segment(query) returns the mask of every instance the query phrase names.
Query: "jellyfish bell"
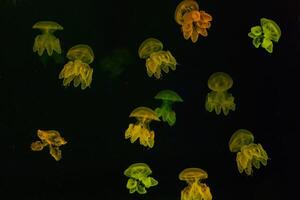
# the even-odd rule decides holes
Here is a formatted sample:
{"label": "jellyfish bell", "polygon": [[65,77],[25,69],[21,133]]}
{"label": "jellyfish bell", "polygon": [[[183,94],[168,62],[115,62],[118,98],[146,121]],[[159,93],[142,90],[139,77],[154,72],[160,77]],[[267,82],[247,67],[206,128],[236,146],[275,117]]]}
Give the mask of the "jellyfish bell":
{"label": "jellyfish bell", "polygon": [[151,109],[147,107],[142,106],[140,107],[139,107],[135,109],[130,113],[129,117],[134,117],[140,120],[141,121],[152,121],[150,120],[160,121],[160,120],[155,112]]}
{"label": "jellyfish bell", "polygon": [[184,24],[184,20],[183,17],[185,14],[195,10],[197,11],[199,10],[199,6],[197,2],[193,0],[184,0],[178,4],[175,11],[175,17],[174,15],[175,20],[178,24],[182,25]]}
{"label": "jellyfish bell", "polygon": [[270,19],[265,18],[261,18],[260,23],[261,21],[261,26],[263,30],[265,37],[273,41],[278,42],[281,36],[281,30],[277,23]]}
{"label": "jellyfish bell", "polygon": [[227,73],[221,72],[216,72],[211,75],[208,80],[208,87],[212,90],[218,92],[222,92],[227,90],[231,88],[233,84],[233,80],[232,79]]}
{"label": "jellyfish bell", "polygon": [[93,62],[94,58],[94,54],[92,48],[90,46],[83,44],[78,44],[69,49],[69,51],[67,53],[67,57],[68,59],[73,61],[74,60],[80,60],[85,63],[89,64]]}
{"label": "jellyfish bell", "polygon": [[183,99],[174,91],[167,89],[165,90],[163,90],[158,93],[157,94],[154,98],[157,99],[164,100],[162,101],[178,102],[183,102]]}
{"label": "jellyfish bell", "polygon": [[132,177],[133,178],[138,179],[142,176],[146,176],[145,177],[149,176],[152,172],[150,168],[147,164],[143,163],[135,163],[131,165],[124,171],[124,175],[128,177]]}
{"label": "jellyfish bell", "polygon": [[229,141],[229,148],[231,152],[236,152],[240,151],[243,146],[248,145],[254,142],[254,138],[253,134],[249,131],[245,129],[240,129],[235,132],[234,133],[231,137]]}
{"label": "jellyfish bell", "polygon": [[144,40],[139,47],[138,52],[139,56],[141,59],[145,59],[149,57],[153,52],[157,52],[162,50],[163,49],[163,45],[162,42],[155,38],[149,38],[145,40]]}
{"label": "jellyfish bell", "polygon": [[208,176],[207,172],[199,168],[187,168],[182,171],[181,171],[179,175],[179,179],[185,181],[190,184],[195,183],[193,182],[198,182],[200,180],[208,178]]}
{"label": "jellyfish bell", "polygon": [[35,23],[32,28],[34,29],[38,29],[42,31],[44,33],[52,33],[56,31],[57,30],[63,30],[63,27],[59,24],[57,22],[51,21],[40,21],[36,23]]}

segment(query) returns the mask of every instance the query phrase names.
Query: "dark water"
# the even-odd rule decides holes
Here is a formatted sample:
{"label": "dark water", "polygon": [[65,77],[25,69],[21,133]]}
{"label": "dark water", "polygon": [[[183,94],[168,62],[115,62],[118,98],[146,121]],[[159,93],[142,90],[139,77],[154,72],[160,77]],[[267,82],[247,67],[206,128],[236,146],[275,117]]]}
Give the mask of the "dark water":
{"label": "dark water", "polygon": [[[1,161],[0,194],[10,194],[10,199],[16,199],[20,196],[24,199],[74,199],[78,197],[88,199],[180,199],[180,192],[187,184],[177,178],[180,171],[188,167],[199,167],[207,171],[209,177],[204,182],[209,186],[214,199],[238,200],[263,199],[282,200],[286,194],[282,188],[287,185],[287,135],[293,131],[295,121],[292,117],[293,103],[285,97],[293,94],[291,75],[295,73],[297,65],[294,59],[299,46],[295,41],[299,28],[299,1],[274,1],[198,1],[200,8],[213,16],[212,26],[208,31],[208,37],[199,39],[196,44],[184,39],[179,26],[174,20],[174,11],[180,1],[162,1],[158,0],[146,1],[61,1],[7,0],[1,2],[1,56],[0,67],[1,111],[0,115],[1,145]],[[90,45],[94,51],[95,60],[91,65],[94,69],[92,87],[82,91],[75,87],[64,88],[58,75],[67,59],[60,64],[51,59],[45,61],[32,51],[34,38],[39,32],[30,27],[39,20],[49,20],[59,22],[65,29],[54,34],[60,39],[64,55],[71,46],[81,43]],[[170,89],[176,91],[184,99],[183,103],[174,104],[174,109],[177,115],[177,123],[171,128],[165,123],[153,122],[149,125],[155,132],[155,145],[153,149],[147,149],[136,143],[132,144],[124,138],[124,132],[134,120],[128,117],[131,111],[138,106],[157,107],[161,103],[153,98],[161,89]],[[228,142],[231,135],[239,128],[247,129],[254,133],[256,143],[261,143],[269,155],[270,159],[267,166],[254,171],[253,177],[238,173],[234,154],[229,151]],[[150,36],[162,41],[166,50],[170,50],[179,64],[176,70],[163,75],[162,79],[149,78],[146,73],[145,61],[138,58],[137,50],[142,41]],[[207,112],[204,107],[205,97],[208,92],[207,80],[210,75],[218,71],[227,72],[233,79],[234,83],[229,92],[234,95],[237,108],[227,116]],[[281,27],[282,35],[278,43],[274,43],[274,51],[271,55],[261,48],[255,49],[247,35],[251,27],[257,25],[262,17],[272,19]],[[127,179],[122,172],[130,165],[137,162],[144,162],[148,164],[159,184],[149,189],[146,195],[130,194],[126,188]],[[30,143],[37,139],[36,133],[37,129],[58,131],[69,142],[61,148],[63,157],[58,163],[50,156],[47,149],[40,152],[31,152]],[[113,70],[103,68],[103,63],[112,62]],[[113,60],[104,60],[112,55],[122,55]]]}

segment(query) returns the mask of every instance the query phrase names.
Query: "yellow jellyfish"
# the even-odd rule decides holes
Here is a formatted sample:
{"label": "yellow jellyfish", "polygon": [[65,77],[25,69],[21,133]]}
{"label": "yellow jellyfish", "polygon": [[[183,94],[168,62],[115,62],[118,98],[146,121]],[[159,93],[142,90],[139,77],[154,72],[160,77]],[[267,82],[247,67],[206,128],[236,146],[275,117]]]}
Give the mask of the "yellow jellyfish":
{"label": "yellow jellyfish", "polygon": [[129,193],[133,193],[137,191],[140,194],[145,194],[147,193],[146,188],[149,188],[158,184],[158,181],[151,177],[148,176],[152,174],[152,172],[150,168],[147,164],[143,163],[135,163],[131,165],[124,171],[124,175],[128,177],[129,177],[126,187],[129,189]]}
{"label": "yellow jellyfish", "polygon": [[67,53],[67,57],[70,61],[66,64],[62,70],[59,75],[59,79],[64,79],[62,84],[66,87],[68,87],[72,81],[74,81],[73,83],[74,87],[80,86],[78,85],[81,84],[81,88],[83,91],[86,87],[90,87],[92,80],[93,69],[88,65],[93,62],[94,58],[94,54],[92,49],[88,45],[80,44],[71,48]]}
{"label": "yellow jellyfish", "polygon": [[208,34],[207,31],[211,26],[212,16],[204,11],[200,10],[199,12],[199,6],[197,2],[193,0],[183,0],[182,2],[177,5],[175,12],[175,20],[180,26],[181,24],[181,28],[184,37],[187,41],[190,37],[193,43],[197,42],[199,35],[201,35],[205,38]]}
{"label": "yellow jellyfish", "polygon": [[227,73],[221,72],[216,72],[211,75],[208,80],[208,86],[212,91],[208,94],[206,98],[205,107],[207,111],[212,112],[214,109],[217,115],[221,114],[221,109],[226,117],[226,114],[227,116],[230,110],[234,111],[236,106],[235,107],[234,98],[231,93],[228,93],[227,90],[231,88],[233,84],[233,80],[232,79]]}
{"label": "yellow jellyfish", "polygon": [[268,157],[267,153],[266,152],[263,148],[261,144],[256,144],[252,142],[254,142],[254,138],[253,134],[249,131],[245,129],[239,129],[232,135],[229,141],[229,148],[231,152],[237,152],[236,160],[238,169],[241,174],[244,170],[247,175],[252,175],[253,173],[252,165],[257,169],[261,168],[260,167],[260,163],[265,166],[267,165]]}
{"label": "yellow jellyfish", "polygon": [[212,195],[210,191],[210,189],[205,183],[201,183],[201,180],[208,178],[208,173],[203,170],[199,168],[187,168],[182,171],[181,171],[179,175],[179,179],[187,182],[188,186],[184,188],[181,192],[181,200],[196,200],[194,199],[201,200],[212,200]]}
{"label": "yellow jellyfish", "polygon": [[33,46],[33,52],[37,52],[39,56],[43,55],[45,49],[46,49],[49,56],[51,56],[54,50],[57,54],[61,54],[61,48],[59,39],[54,36],[53,33],[57,30],[63,30],[63,27],[57,23],[52,21],[39,21],[33,25],[33,29],[39,29],[42,33],[41,35],[37,35]]}
{"label": "yellow jellyfish", "polygon": [[155,112],[151,109],[150,108],[141,106],[137,108],[132,111],[129,117],[135,117],[137,120],[136,124],[129,124],[129,126],[125,132],[125,139],[129,139],[130,137],[130,142],[133,143],[139,138],[140,144],[146,147],[152,148],[154,145],[154,138],[155,136],[154,131],[150,130],[149,125],[152,120],[159,121],[161,121],[160,120]]}
{"label": "yellow jellyfish", "polygon": [[149,38],[144,41],[143,41],[138,50],[139,57],[143,59],[146,59],[146,66],[148,77],[152,77],[153,74],[155,78],[160,79],[161,77],[161,71],[163,71],[167,74],[169,72],[169,68],[174,71],[176,68],[177,63],[176,60],[170,51],[163,51],[163,44],[157,39],[153,38]]}
{"label": "yellow jellyfish", "polygon": [[61,146],[66,144],[67,142],[61,137],[59,132],[54,130],[47,130],[49,131],[43,130],[38,130],[37,133],[38,137],[42,140],[40,141],[38,141],[32,142],[31,147],[32,151],[41,151],[45,146],[49,145],[50,153],[55,159],[57,161],[58,161],[62,158],[61,151],[59,148]]}

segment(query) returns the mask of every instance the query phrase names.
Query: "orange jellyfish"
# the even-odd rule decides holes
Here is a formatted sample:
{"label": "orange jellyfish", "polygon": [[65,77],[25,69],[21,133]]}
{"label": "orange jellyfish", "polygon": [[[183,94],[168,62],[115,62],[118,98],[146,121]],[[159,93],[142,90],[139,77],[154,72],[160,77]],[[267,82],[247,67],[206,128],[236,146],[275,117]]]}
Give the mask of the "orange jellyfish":
{"label": "orange jellyfish", "polygon": [[67,142],[61,137],[59,132],[54,130],[47,130],[49,131],[42,130],[38,130],[37,133],[38,137],[42,140],[40,141],[36,141],[31,144],[31,149],[34,151],[40,151],[45,147],[49,145],[50,153],[55,159],[57,161],[58,161],[62,158],[61,151],[59,148],[61,146],[66,144]]}
{"label": "orange jellyfish", "polygon": [[201,36],[205,37],[208,35],[207,31],[211,26],[212,16],[204,11],[203,10],[199,10],[199,6],[197,2],[193,0],[183,0],[182,2],[177,5],[175,12],[175,20],[180,26],[181,24],[181,28],[184,37],[187,41],[190,37],[193,43],[197,42],[199,35],[203,35]]}
{"label": "orange jellyfish", "polygon": [[128,128],[125,132],[125,139],[129,139],[130,137],[130,142],[133,143],[139,138],[140,144],[146,147],[152,148],[154,145],[154,139],[155,135],[153,130],[150,130],[149,125],[152,120],[159,121],[161,121],[160,120],[155,112],[151,109],[150,108],[141,106],[133,110],[129,116],[130,117],[135,117],[137,120],[136,124],[129,124]]}
{"label": "orange jellyfish", "polygon": [[179,179],[187,182],[188,186],[184,188],[181,192],[181,200],[196,200],[194,199],[201,200],[212,200],[212,196],[210,190],[210,189],[205,183],[201,183],[201,180],[208,178],[208,173],[203,170],[199,168],[187,168],[182,171],[181,171],[179,175]]}

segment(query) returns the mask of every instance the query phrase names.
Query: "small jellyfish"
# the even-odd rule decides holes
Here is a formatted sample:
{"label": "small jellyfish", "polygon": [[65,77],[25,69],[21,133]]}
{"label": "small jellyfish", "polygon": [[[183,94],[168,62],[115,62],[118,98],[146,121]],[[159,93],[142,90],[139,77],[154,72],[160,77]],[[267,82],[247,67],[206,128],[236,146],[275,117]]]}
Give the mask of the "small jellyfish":
{"label": "small jellyfish", "polygon": [[176,120],[176,114],[172,109],[172,104],[175,102],[183,102],[183,99],[175,92],[171,90],[162,90],[153,98],[157,99],[162,100],[162,105],[159,107],[155,109],[155,111],[158,117],[162,117],[162,119],[163,121],[168,123],[170,125],[168,126],[173,126],[175,124]]}
{"label": "small jellyfish", "polygon": [[177,62],[173,55],[172,55],[170,51],[163,51],[163,44],[157,39],[153,38],[149,38],[144,41],[143,41],[138,50],[139,57],[143,59],[146,59],[146,66],[148,77],[152,77],[153,74],[155,78],[160,79],[161,77],[161,71],[163,71],[167,74],[169,72],[169,68],[174,71],[176,68]]}
{"label": "small jellyfish", "polygon": [[133,143],[139,138],[140,144],[146,147],[152,148],[154,145],[154,138],[155,136],[154,131],[150,130],[149,125],[152,120],[159,121],[161,121],[160,120],[155,112],[151,109],[147,107],[138,107],[132,111],[129,117],[135,117],[137,120],[136,124],[129,124],[128,128],[125,132],[125,139],[126,139],[130,138],[130,142]]}
{"label": "small jellyfish", "polygon": [[135,163],[131,165],[124,171],[124,175],[128,177],[129,177],[126,187],[129,189],[129,193],[132,193],[137,192],[140,194],[145,194],[147,193],[146,188],[149,188],[158,184],[158,181],[151,177],[148,176],[152,174],[152,172],[150,168],[147,164],[143,163]]}
{"label": "small jellyfish", "polygon": [[272,53],[273,51],[273,42],[271,41],[278,42],[281,36],[281,31],[279,26],[272,20],[265,18],[261,18],[260,20],[261,26],[255,26],[251,28],[251,32],[248,33],[248,36],[253,39],[252,42],[253,45],[257,48],[261,45],[267,52]]}
{"label": "small jellyfish", "polygon": [[229,141],[229,148],[231,152],[237,152],[236,160],[239,173],[243,173],[244,170],[247,175],[251,175],[253,174],[252,165],[257,169],[261,168],[260,167],[260,163],[265,166],[267,165],[268,157],[267,153],[266,152],[263,148],[261,144],[255,144],[254,142],[254,138],[253,134],[249,131],[245,129],[239,129],[232,135]]}
{"label": "small jellyfish", "polygon": [[208,80],[208,86],[212,91],[208,94],[206,98],[205,107],[207,111],[212,112],[214,109],[217,115],[221,114],[221,109],[226,117],[226,114],[227,116],[230,110],[234,111],[236,106],[235,107],[234,98],[231,93],[228,93],[227,90],[231,88],[233,84],[233,80],[232,79],[227,73],[221,72],[216,72],[211,75]]}
{"label": "small jellyfish", "polygon": [[208,34],[207,31],[211,26],[212,16],[204,11],[200,10],[199,12],[199,6],[197,2],[193,0],[183,0],[182,2],[177,5],[175,12],[175,20],[180,26],[181,24],[181,28],[184,37],[187,41],[190,37],[193,43],[197,42],[199,35],[201,35],[206,38]]}
{"label": "small jellyfish", "polygon": [[49,144],[50,154],[56,159],[54,160],[58,161],[62,158],[61,151],[59,148],[61,146],[66,144],[67,142],[61,137],[59,132],[54,130],[47,130],[49,131],[42,130],[38,130],[37,133],[38,137],[42,140],[40,141],[38,141],[32,142],[31,147],[32,151],[40,151],[45,147]]}
{"label": "small jellyfish", "polygon": [[193,200],[197,199],[198,200],[212,200],[212,195],[210,191],[210,189],[205,183],[201,183],[201,180],[209,178],[208,177],[208,173],[203,170],[199,168],[187,168],[182,171],[181,171],[179,175],[179,179],[187,182],[188,186],[184,188],[181,192],[181,200]]}
{"label": "small jellyfish", "polygon": [[93,69],[88,65],[93,62],[94,58],[94,54],[92,49],[88,45],[80,44],[72,47],[67,53],[67,57],[70,61],[66,64],[64,66],[62,70],[59,75],[59,79],[64,79],[62,84],[66,87],[68,87],[72,81],[74,81],[73,83],[74,87],[80,86],[78,85],[81,84],[81,89],[83,90],[87,88],[85,87],[90,87],[92,80]]}
{"label": "small jellyfish", "polygon": [[35,23],[32,28],[34,29],[38,29],[43,33],[41,34],[36,36],[35,41],[33,47],[33,52],[37,52],[39,56],[43,55],[45,48],[49,56],[51,56],[54,50],[57,54],[61,54],[61,48],[59,39],[54,36],[53,33],[57,30],[63,30],[63,27],[59,24],[55,22],[51,21],[40,21],[36,23]]}

